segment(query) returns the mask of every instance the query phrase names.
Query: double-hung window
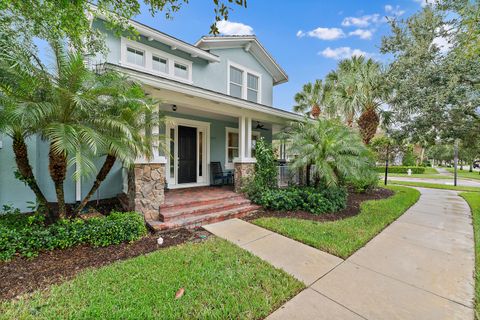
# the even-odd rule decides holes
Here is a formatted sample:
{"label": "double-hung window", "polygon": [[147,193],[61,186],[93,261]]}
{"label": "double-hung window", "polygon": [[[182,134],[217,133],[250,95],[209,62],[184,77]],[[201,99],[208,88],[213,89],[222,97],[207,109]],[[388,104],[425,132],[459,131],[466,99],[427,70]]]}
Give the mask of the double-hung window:
{"label": "double-hung window", "polygon": [[229,94],[232,96],[250,101],[256,103],[260,102],[260,76],[249,70],[240,66],[229,65]]}
{"label": "double-hung window", "polygon": [[258,100],[258,84],[259,80],[258,76],[248,73],[247,76],[247,100],[248,100],[252,102],[257,102]]}
{"label": "double-hung window", "polygon": [[127,47],[127,62],[131,64],[134,64],[140,66],[145,66],[145,61],[144,59],[145,55],[144,51],[136,49],[131,47]]}
{"label": "double-hung window", "polygon": [[174,65],[174,74],[177,78],[178,77],[185,79],[188,79],[189,75],[188,74],[188,67],[185,65],[175,62]]}
{"label": "double-hung window", "polygon": [[237,68],[231,66],[230,69],[230,95],[239,98],[243,98],[243,71]]}

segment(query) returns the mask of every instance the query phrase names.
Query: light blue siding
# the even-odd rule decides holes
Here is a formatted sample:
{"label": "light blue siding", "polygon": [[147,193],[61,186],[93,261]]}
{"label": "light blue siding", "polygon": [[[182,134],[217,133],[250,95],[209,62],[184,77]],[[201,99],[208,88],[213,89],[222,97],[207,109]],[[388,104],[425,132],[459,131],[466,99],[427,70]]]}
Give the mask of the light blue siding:
{"label": "light blue siding", "polygon": [[[143,44],[157,49],[189,61],[193,62],[192,69],[192,79],[193,85],[220,93],[227,94],[228,80],[228,61],[240,65],[261,75],[261,97],[259,102],[265,105],[272,106],[273,96],[273,78],[255,57],[250,53],[241,48],[217,49],[209,51],[218,56],[221,61],[209,63],[207,61],[197,58],[193,58],[188,54],[179,50],[173,50],[168,46],[157,41],[148,41],[145,37],[141,36],[137,41]],[[108,50],[106,57],[98,55],[93,59],[95,64],[105,61],[114,64],[119,64],[121,57],[121,39],[108,30],[102,21],[96,20],[93,25],[101,31],[105,35],[105,39]]]}
{"label": "light blue siding", "polygon": [[[12,139],[3,135],[3,147],[0,151],[0,213],[3,205],[11,205],[23,211],[28,211],[29,202],[35,202],[35,197],[32,191],[22,182],[15,178],[14,173],[17,169],[12,148]],[[33,168],[35,174],[36,170],[35,169],[37,155],[36,154],[36,138],[31,138],[27,140],[30,162]]]}

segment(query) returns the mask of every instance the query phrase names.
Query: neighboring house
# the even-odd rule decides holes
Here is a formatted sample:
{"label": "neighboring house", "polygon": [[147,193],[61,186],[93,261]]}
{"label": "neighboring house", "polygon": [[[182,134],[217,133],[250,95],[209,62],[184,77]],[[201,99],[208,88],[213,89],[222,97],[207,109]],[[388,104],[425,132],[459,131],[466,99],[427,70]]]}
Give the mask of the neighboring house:
{"label": "neighboring house", "polygon": [[[192,45],[137,22],[131,22],[141,36],[136,41],[116,36],[105,27],[104,21],[96,18],[92,25],[104,33],[109,51],[106,57],[100,56],[89,58],[92,65],[102,65],[122,72],[144,84],[144,88],[151,96],[161,101],[159,108],[167,120],[164,127],[156,128],[153,132],[163,134],[169,150],[165,153],[156,150],[155,158],[148,162],[140,159],[130,177],[130,201],[137,210],[158,210],[158,205],[163,203],[163,190],[211,185],[210,162],[220,162],[225,170],[235,171],[235,181],[239,182],[250,172],[255,161],[254,152],[255,141],[261,137],[270,142],[275,133],[283,129],[289,121],[301,119],[299,115],[272,107],[273,86],[289,81],[286,73],[260,43],[255,36],[237,36],[203,37]],[[34,200],[33,194],[20,182],[15,179],[13,173],[15,166],[11,144],[11,140],[4,138],[3,147],[0,151],[0,205],[11,204],[26,211],[26,202]],[[54,188],[48,174],[48,150],[46,144],[38,139],[32,139],[29,143],[30,158],[38,180],[49,201],[55,201]],[[127,171],[117,163],[94,199],[110,198],[127,191]],[[65,186],[66,201],[71,203],[78,201],[87,193],[93,182],[89,180],[73,181],[70,174]],[[147,172],[156,173],[143,179]],[[139,192],[143,188],[149,192]]]}

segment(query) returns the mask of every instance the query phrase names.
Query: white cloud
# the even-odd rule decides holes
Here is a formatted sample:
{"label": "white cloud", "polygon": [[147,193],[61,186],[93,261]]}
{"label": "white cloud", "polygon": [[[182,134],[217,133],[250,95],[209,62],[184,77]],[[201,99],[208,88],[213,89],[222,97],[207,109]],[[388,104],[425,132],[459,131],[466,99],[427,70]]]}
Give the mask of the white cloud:
{"label": "white cloud", "polygon": [[435,37],[432,43],[433,44],[440,50],[440,53],[444,54],[448,52],[453,46],[453,44],[449,42],[447,38],[445,37]]}
{"label": "white cloud", "polygon": [[418,3],[423,7],[427,6],[428,5],[435,5],[437,1],[435,0],[413,0]]}
{"label": "white cloud", "polygon": [[306,33],[301,30],[297,32],[296,36],[300,38],[306,36],[317,38],[323,40],[334,40],[345,37],[345,35],[342,29],[338,28],[325,28],[319,27],[315,29],[307,32]]}
{"label": "white cloud", "polygon": [[327,47],[327,48],[320,52],[318,53],[321,55],[327,58],[331,58],[337,60],[353,57],[351,56],[369,56],[369,54],[359,49],[353,49],[349,47],[345,47],[333,48]]}
{"label": "white cloud", "polygon": [[222,20],[217,22],[216,25],[220,33],[220,34],[227,35],[253,35],[254,33],[253,29],[251,26],[241,23]]}
{"label": "white cloud", "polygon": [[369,40],[372,38],[374,30],[358,29],[357,29],[349,33],[349,36],[357,36],[362,39]]}
{"label": "white cloud", "polygon": [[387,4],[384,8],[386,13],[389,15],[396,17],[399,17],[405,14],[405,10],[401,10],[399,5],[395,6],[395,7],[391,5]]}
{"label": "white cloud", "polygon": [[346,27],[354,26],[362,28],[369,26],[371,24],[377,24],[383,22],[382,20],[383,20],[379,14],[373,14],[369,15],[365,15],[360,17],[348,17],[344,18],[342,22],[342,26],[348,26]]}

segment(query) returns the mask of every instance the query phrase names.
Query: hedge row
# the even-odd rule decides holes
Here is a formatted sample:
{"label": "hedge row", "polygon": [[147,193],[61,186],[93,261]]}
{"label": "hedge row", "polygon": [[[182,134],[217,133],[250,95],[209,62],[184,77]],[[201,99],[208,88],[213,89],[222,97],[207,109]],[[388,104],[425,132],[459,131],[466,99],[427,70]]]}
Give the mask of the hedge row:
{"label": "hedge row", "polygon": [[274,210],[290,211],[303,210],[318,215],[325,213],[340,211],[346,207],[346,203],[347,193],[346,189],[342,188],[317,189],[313,187],[291,187],[284,189],[267,189],[253,201],[267,209]]}
{"label": "hedge row", "polygon": [[33,257],[42,251],[67,248],[81,244],[89,244],[95,246],[107,246],[124,242],[130,242],[139,239],[147,233],[143,217],[139,214],[134,212],[113,212],[105,217],[96,217],[85,220],[78,219],[72,220],[61,220],[54,224],[46,226],[43,222],[43,217],[38,215],[26,215],[17,213],[0,215],[0,260],[9,260],[16,254],[27,257]]}
{"label": "hedge row", "polygon": [[[392,166],[388,168],[388,172],[391,173],[396,173],[407,174],[408,169],[411,169],[413,175],[414,174],[423,174],[425,171],[425,167],[413,166]],[[376,167],[377,172],[385,173],[385,167]]]}

